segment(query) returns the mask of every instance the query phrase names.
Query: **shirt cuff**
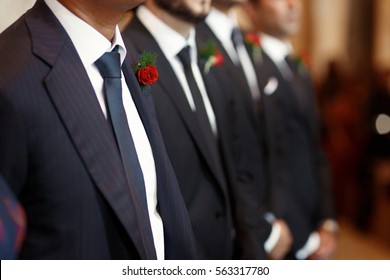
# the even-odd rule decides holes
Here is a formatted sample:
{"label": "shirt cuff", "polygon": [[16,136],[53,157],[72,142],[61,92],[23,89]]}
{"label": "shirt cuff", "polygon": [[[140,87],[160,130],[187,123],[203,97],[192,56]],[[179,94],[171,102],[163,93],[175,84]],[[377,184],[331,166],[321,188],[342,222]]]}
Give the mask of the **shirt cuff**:
{"label": "shirt cuff", "polygon": [[273,223],[271,232],[269,236],[264,244],[264,248],[266,252],[266,253],[270,253],[273,250],[277,243],[281,235],[281,228],[280,224],[276,223]]}
{"label": "shirt cuff", "polygon": [[300,260],[306,259],[318,249],[320,245],[320,237],[318,233],[316,232],[314,232],[310,234],[310,235],[304,246],[296,252],[295,257]]}

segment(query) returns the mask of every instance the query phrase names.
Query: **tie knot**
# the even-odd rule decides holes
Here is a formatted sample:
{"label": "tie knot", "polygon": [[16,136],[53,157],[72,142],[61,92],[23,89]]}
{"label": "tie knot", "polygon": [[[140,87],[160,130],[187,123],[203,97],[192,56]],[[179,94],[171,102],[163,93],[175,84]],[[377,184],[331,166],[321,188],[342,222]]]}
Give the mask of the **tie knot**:
{"label": "tie knot", "polygon": [[177,56],[178,56],[180,60],[184,67],[184,68],[191,67],[190,47],[190,46],[187,45],[179,52]]}
{"label": "tie knot", "polygon": [[114,51],[104,53],[95,63],[95,64],[103,78],[121,78],[121,68],[120,55],[119,55],[117,46],[112,50]]}

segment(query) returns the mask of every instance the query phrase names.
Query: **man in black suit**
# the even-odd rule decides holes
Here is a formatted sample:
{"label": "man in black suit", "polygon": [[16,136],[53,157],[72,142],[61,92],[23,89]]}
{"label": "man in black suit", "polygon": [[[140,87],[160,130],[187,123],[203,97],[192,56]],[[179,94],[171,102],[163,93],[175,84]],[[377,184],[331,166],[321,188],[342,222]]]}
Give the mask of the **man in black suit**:
{"label": "man in black suit", "polygon": [[[132,69],[117,24],[126,12],[142,2],[133,0],[75,1],[38,0],[32,9],[0,35],[0,171],[13,189],[25,209],[28,221],[27,234],[19,258],[48,259],[190,259],[197,257],[193,234],[184,203],[162,141],[150,95],[141,91]],[[105,70],[113,70],[113,74],[107,74]]]}
{"label": "man in black suit", "polygon": [[241,0],[213,0],[213,7],[203,23],[198,24],[196,29],[199,45],[205,44],[209,41],[213,41],[222,52],[225,59],[224,63],[221,67],[225,76],[229,77],[228,82],[231,89],[236,88],[237,97],[244,106],[244,120],[240,125],[240,132],[243,137],[244,144],[243,145],[244,160],[238,164],[238,182],[243,185],[250,184],[257,188],[258,194],[257,198],[261,206],[263,215],[272,226],[272,231],[264,242],[264,246],[267,253],[267,257],[273,259],[278,259],[283,258],[290,249],[291,241],[291,236],[288,227],[284,221],[275,217],[270,207],[271,191],[272,182],[267,178],[266,161],[266,148],[264,144],[263,120],[258,118],[256,104],[261,100],[260,92],[255,70],[249,54],[244,44],[244,38],[238,26],[235,14],[232,9],[235,5],[244,2]]}
{"label": "man in black suit", "polygon": [[262,96],[261,101],[262,109],[260,117],[265,119],[265,123],[271,175],[274,181],[273,202],[272,206],[276,215],[286,220],[293,236],[292,252],[288,257],[302,259],[310,258],[317,259],[333,258],[336,247],[336,236],[337,226],[331,191],[330,178],[325,158],[320,149],[320,130],[313,90],[309,73],[301,60],[291,59],[292,47],[287,38],[298,31],[302,4],[300,0],[250,0],[247,5],[248,10],[261,39],[261,57],[255,63]]}
{"label": "man in black suit", "polygon": [[176,173],[194,230],[200,259],[266,258],[262,243],[269,234],[270,228],[258,213],[260,206],[255,194],[249,185],[240,189],[236,183],[236,170],[233,162],[240,153],[231,151],[240,146],[236,128],[240,125],[241,106],[237,103],[236,97],[230,87],[227,78],[213,62],[217,61],[217,53],[212,54],[202,65],[198,65],[197,50],[195,39],[195,24],[205,17],[210,8],[210,1],[176,0],[152,0],[137,9],[135,17],[123,32],[124,38],[134,38],[127,44],[133,46],[139,53],[146,49],[156,53],[160,77],[151,91],[157,111],[157,116],[167,150]]}

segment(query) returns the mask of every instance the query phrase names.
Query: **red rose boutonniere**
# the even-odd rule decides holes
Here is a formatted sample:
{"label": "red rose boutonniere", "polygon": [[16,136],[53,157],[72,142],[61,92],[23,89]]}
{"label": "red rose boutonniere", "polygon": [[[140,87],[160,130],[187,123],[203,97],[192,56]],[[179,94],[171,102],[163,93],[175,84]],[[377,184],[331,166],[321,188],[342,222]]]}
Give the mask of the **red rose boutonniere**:
{"label": "red rose boutonniere", "polygon": [[261,40],[258,34],[254,33],[247,33],[244,38],[244,42],[245,44],[251,52],[254,60],[256,61],[254,62],[260,62],[262,61],[261,46]]}
{"label": "red rose boutonniere", "polygon": [[149,52],[144,51],[141,55],[139,62],[135,65],[133,66],[133,70],[135,74],[142,89],[143,89],[153,84],[158,80],[159,76],[156,66],[155,67],[157,56],[155,53]]}
{"label": "red rose boutonniere", "polygon": [[201,58],[205,61],[204,72],[206,74],[209,72],[212,67],[218,67],[222,65],[224,61],[224,58],[221,52],[214,41],[210,40],[206,42],[204,46],[199,49],[199,51]]}

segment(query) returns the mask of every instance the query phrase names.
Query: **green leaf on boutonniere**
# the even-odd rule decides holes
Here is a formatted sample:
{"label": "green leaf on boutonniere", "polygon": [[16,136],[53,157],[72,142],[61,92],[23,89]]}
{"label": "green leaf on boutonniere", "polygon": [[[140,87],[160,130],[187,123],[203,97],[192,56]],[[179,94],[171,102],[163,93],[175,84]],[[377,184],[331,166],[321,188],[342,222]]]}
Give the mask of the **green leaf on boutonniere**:
{"label": "green leaf on boutonniere", "polygon": [[208,40],[203,46],[199,48],[199,52],[200,56],[205,62],[204,73],[207,74],[213,66],[214,67],[218,67],[222,65],[224,61],[224,58],[220,50],[215,42],[211,40]]}

